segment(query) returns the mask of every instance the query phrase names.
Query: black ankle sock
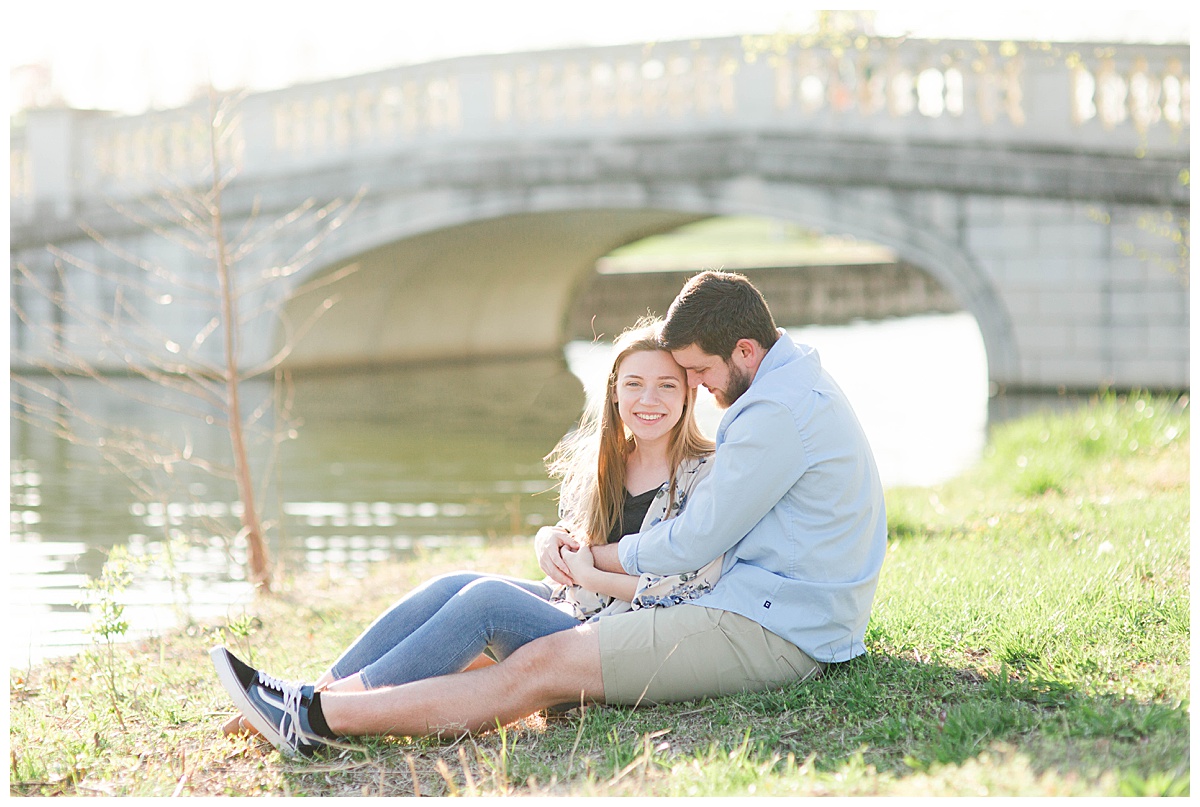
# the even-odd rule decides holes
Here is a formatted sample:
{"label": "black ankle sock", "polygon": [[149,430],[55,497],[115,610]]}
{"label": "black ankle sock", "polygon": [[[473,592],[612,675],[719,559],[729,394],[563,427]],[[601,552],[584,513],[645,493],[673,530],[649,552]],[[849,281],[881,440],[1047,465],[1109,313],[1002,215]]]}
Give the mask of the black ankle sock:
{"label": "black ankle sock", "polygon": [[324,717],[321,702],[321,692],[314,692],[308,710],[308,716],[309,722],[313,730],[318,734],[329,739],[336,739],[337,735],[331,731]]}

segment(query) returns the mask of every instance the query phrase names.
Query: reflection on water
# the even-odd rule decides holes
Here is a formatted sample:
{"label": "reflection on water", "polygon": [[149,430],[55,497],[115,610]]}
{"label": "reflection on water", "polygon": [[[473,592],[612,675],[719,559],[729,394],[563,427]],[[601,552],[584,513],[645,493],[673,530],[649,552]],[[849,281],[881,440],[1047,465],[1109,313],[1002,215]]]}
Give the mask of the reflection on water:
{"label": "reflection on water", "polygon": [[[316,571],[337,575],[363,575],[371,563],[410,556],[420,548],[527,535],[555,517],[555,498],[541,460],[577,418],[585,399],[582,385],[600,383],[610,357],[608,345],[571,344],[564,360],[547,359],[327,374],[296,379],[294,412],[301,420],[296,439],[284,443],[275,481],[263,503],[267,518],[276,521],[271,548],[278,575]],[[137,501],[120,475],[97,473],[97,457],[13,419],[11,447],[10,619],[18,628],[11,663],[17,666],[87,643],[88,616],[75,608],[85,576],[98,574],[109,546],[123,542],[133,554],[160,558],[173,551],[173,575],[163,573],[160,559],[124,597],[130,622],[140,631],[159,631],[175,625],[174,603],[183,604],[196,619],[238,616],[250,595],[243,572],[245,545],[218,536],[234,533],[239,505],[232,484],[182,475],[175,494],[160,502]],[[976,459],[983,444],[988,408],[983,348],[973,319],[962,313],[829,328],[788,329],[797,339],[814,345],[853,403],[874,447],[885,485],[934,483],[959,472]],[[89,388],[87,397],[111,419],[164,433],[181,430],[179,418]],[[196,450],[224,454],[224,435],[188,430]],[[721,415],[706,392],[698,413],[711,434]],[[171,536],[189,538],[173,546]]]}
{"label": "reflection on water", "polygon": [[[409,556],[418,549],[529,533],[555,516],[555,500],[541,460],[577,418],[583,403],[582,386],[561,358],[441,368],[391,369],[296,379],[293,411],[300,421],[296,439],[284,443],[271,489],[262,502],[268,519],[276,520],[270,551],[279,575],[315,570],[362,576],[371,562]],[[244,580],[245,541],[220,537],[236,533],[240,507],[232,483],[177,471],[178,482],[165,502],[135,499],[124,476],[102,472],[97,453],[62,441],[42,430],[11,418],[10,612],[16,626],[11,663],[18,665],[86,643],[90,617],[76,608],[85,578],[98,575],[110,546],[127,543],[133,556],[153,556],[157,562],[124,597],[130,622],[146,633],[174,625],[172,581],[161,569],[165,551],[173,550],[173,578],[186,580],[188,612],[198,618],[236,616],[251,594]],[[149,433],[180,433],[182,418],[89,385],[77,398],[115,424],[138,424]],[[227,453],[227,436],[190,424],[187,435],[200,453],[221,458]],[[171,536],[187,536],[187,546],[171,546]],[[252,401],[263,391],[249,387],[246,397]]]}

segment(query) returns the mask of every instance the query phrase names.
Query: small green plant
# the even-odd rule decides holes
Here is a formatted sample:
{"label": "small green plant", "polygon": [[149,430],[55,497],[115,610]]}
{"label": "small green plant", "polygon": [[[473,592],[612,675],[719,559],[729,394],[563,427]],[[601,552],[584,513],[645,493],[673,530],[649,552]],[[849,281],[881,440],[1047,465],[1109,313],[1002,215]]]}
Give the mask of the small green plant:
{"label": "small green plant", "polygon": [[114,712],[124,730],[125,726],[120,707],[120,692],[117,681],[115,646],[128,632],[129,624],[124,615],[125,607],[119,598],[133,581],[137,572],[146,565],[143,560],[130,555],[125,545],[116,545],[110,550],[108,558],[102,567],[99,577],[89,578],[83,587],[90,593],[86,601],[76,605],[89,607],[94,619],[89,631],[98,643],[103,643],[103,657],[108,688]]}
{"label": "small green plant", "polygon": [[1027,497],[1036,497],[1052,492],[1061,494],[1064,490],[1064,484],[1060,476],[1048,468],[1040,467],[1026,468],[1024,473],[1019,476],[1015,484],[1016,492],[1020,495]]}
{"label": "small green plant", "polygon": [[250,664],[254,664],[253,650],[250,640],[253,633],[261,626],[261,622],[258,618],[243,612],[242,616],[228,620],[223,632],[236,639],[240,650],[244,651]]}
{"label": "small green plant", "polygon": [[155,554],[157,559],[156,568],[170,585],[175,609],[179,618],[184,621],[189,620],[191,605],[191,577],[181,569],[179,558],[186,558],[191,544],[187,536],[178,530],[170,529],[161,545],[161,549]]}
{"label": "small green plant", "polygon": [[1123,777],[1119,784],[1119,795],[1124,796],[1161,796],[1165,797],[1180,796],[1186,796],[1190,794],[1190,772],[1185,770],[1182,774],[1166,773],[1153,773],[1146,777],[1142,777],[1136,774],[1130,774]]}

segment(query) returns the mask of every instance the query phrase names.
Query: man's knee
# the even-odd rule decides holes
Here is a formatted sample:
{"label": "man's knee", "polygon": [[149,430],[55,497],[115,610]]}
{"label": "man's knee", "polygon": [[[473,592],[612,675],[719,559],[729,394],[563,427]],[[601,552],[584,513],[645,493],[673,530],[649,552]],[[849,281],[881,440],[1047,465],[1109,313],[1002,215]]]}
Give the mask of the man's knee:
{"label": "man's knee", "polygon": [[531,698],[539,702],[543,708],[564,703],[577,703],[603,700],[603,689],[598,632],[594,625],[581,625],[572,629],[549,634],[527,643],[515,651],[500,665],[508,668],[518,686],[525,688]]}
{"label": "man's knee", "polygon": [[575,628],[548,634],[529,641],[513,652],[510,660],[514,661],[514,667],[521,666],[532,672],[548,668],[567,660],[563,657],[571,655],[579,641]]}

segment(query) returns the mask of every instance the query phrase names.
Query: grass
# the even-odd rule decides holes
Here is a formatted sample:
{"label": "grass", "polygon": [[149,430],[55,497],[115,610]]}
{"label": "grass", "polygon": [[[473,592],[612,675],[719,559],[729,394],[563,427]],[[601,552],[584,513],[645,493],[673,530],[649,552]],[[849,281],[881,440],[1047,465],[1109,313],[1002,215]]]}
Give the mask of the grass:
{"label": "grass", "polygon": [[795,225],[756,216],[722,216],[700,220],[681,227],[671,232],[649,237],[614,250],[604,262],[610,271],[691,270],[704,266],[723,266],[734,271],[739,267],[750,269],[776,265],[795,265],[835,263],[887,263],[895,258],[886,248],[836,237],[822,236]]}
{"label": "grass", "polygon": [[[1189,408],[1186,401],[1140,396],[1102,398],[1074,413],[1029,417],[997,428],[977,469],[941,487],[888,491],[890,544],[867,637],[869,653],[816,681],[775,691],[637,710],[593,707],[561,717],[538,715],[488,734],[456,741],[398,738],[365,739],[312,761],[287,761],[261,741],[222,738],[217,727],[232,710],[210,669],[205,651],[216,641],[230,641],[275,674],[310,678],[388,602],[432,573],[465,567],[535,575],[529,541],[476,550],[447,550],[379,571],[366,581],[305,577],[222,626],[198,626],[149,642],[65,660],[10,674],[11,793],[15,795],[653,795],[1190,795]],[[122,726],[114,709],[109,676],[115,663]]]}

